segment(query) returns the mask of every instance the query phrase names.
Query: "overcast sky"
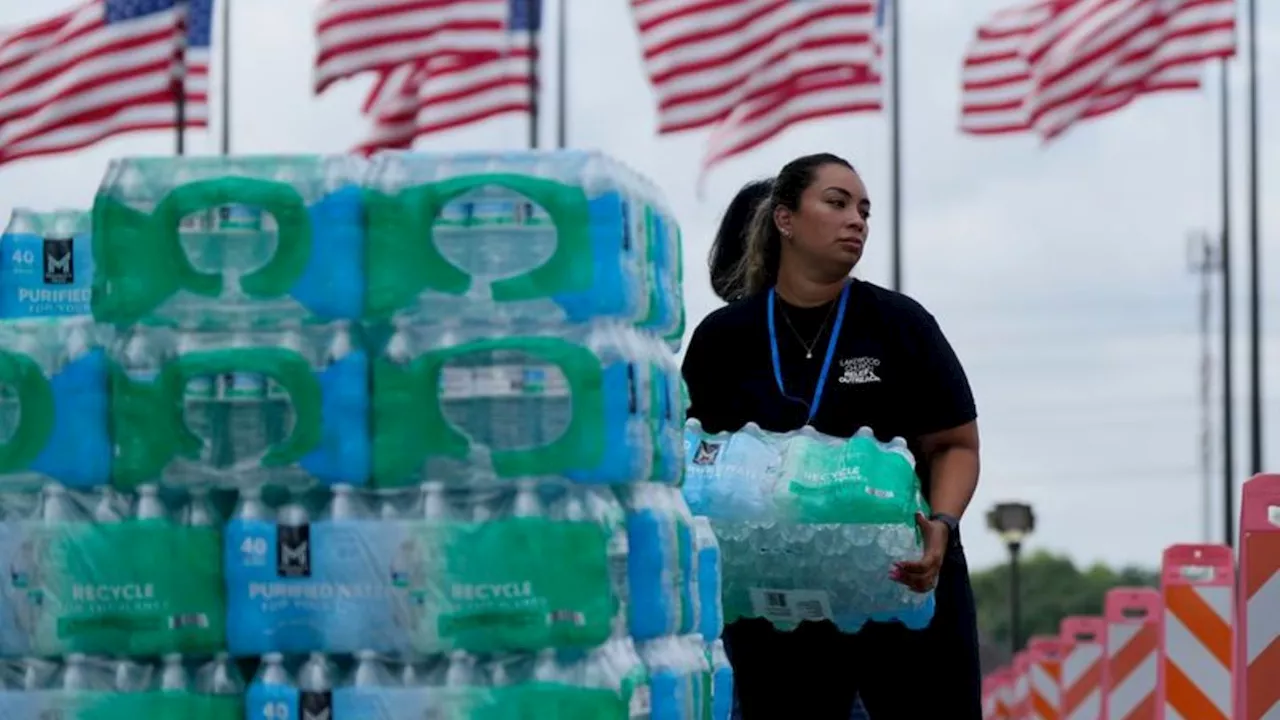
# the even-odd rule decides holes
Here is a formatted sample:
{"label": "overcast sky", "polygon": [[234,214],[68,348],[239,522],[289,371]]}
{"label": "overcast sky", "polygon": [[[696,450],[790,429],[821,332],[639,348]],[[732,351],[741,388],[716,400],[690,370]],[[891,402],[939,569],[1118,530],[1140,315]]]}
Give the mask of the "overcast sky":
{"label": "overcast sky", "polygon": [[[1039,526],[1029,545],[1068,552],[1079,560],[1155,564],[1164,545],[1201,539],[1202,483],[1199,462],[1197,279],[1187,272],[1187,233],[1219,227],[1217,68],[1208,73],[1205,92],[1144,99],[1117,115],[1079,126],[1047,149],[1031,138],[972,139],[956,132],[960,60],[974,24],[1007,0],[907,0],[903,28],[905,289],[936,314],[968,369],[978,399],[984,447],[982,483],[964,525],[971,563],[984,566],[1003,560],[1004,550],[984,525],[985,509],[999,500],[1022,499],[1035,505]],[[884,118],[868,115],[809,123],[712,172],[702,201],[694,193],[705,133],[657,139],[652,96],[644,80],[626,0],[570,0],[569,124],[571,145],[605,150],[655,179],[673,201],[685,229],[689,327],[716,306],[704,271],[707,246],[724,205],[745,180],[770,175],[792,156],[821,150],[843,154],[859,167],[879,208],[860,275],[875,282],[888,282],[888,133]],[[313,0],[236,0],[233,11],[232,136],[236,153],[338,153],[356,144],[365,130],[358,109],[367,81],[344,82],[317,100],[310,93]],[[172,152],[172,134],[153,133],[107,142],[85,152],[0,166],[0,216],[15,207],[87,207],[109,157]],[[1269,465],[1280,468],[1280,217],[1280,133],[1262,137],[1264,278],[1269,367],[1267,373]],[[1246,469],[1245,264],[1247,226],[1243,122],[1236,123],[1238,337],[1238,475]],[[420,149],[520,148],[526,143],[526,122],[513,116],[419,142]],[[1261,88],[1280,88],[1280,8],[1261,2]],[[68,0],[0,0],[0,26],[21,22],[70,6]],[[1262,98],[1262,128],[1275,127],[1280,91]],[[196,153],[216,152],[216,134],[192,133],[188,146]],[[1234,72],[1237,122],[1244,119],[1243,67]],[[1220,535],[1219,466],[1214,460],[1214,539]],[[553,118],[547,117],[544,138],[553,144]],[[546,67],[548,90],[554,93],[554,67]],[[547,24],[555,31],[553,2]]]}

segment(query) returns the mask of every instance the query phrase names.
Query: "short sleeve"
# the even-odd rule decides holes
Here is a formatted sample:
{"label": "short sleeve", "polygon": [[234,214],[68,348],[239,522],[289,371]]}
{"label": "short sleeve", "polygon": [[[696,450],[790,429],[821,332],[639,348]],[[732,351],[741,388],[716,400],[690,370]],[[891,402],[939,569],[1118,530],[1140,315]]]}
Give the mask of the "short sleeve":
{"label": "short sleeve", "polygon": [[958,427],[973,421],[977,416],[976,405],[968,379],[959,359],[933,315],[916,305],[917,312],[912,313],[915,327],[911,366],[915,416],[911,420],[917,435],[925,435]]}

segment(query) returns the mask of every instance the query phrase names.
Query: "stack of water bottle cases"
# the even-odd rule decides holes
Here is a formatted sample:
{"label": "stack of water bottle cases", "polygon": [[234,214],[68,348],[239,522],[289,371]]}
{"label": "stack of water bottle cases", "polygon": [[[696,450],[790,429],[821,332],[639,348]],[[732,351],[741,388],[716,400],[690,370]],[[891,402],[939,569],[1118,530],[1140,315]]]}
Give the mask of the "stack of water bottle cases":
{"label": "stack of water bottle cases", "polygon": [[4,240],[0,362],[0,717],[9,720],[327,719],[517,718],[702,720],[728,718],[732,681],[722,647],[718,546],[708,524],[693,517],[681,496],[684,403],[673,351],[683,331],[679,231],[655,187],[599,154],[567,152],[339,157],[126,159],[111,163],[90,217],[16,215]]}

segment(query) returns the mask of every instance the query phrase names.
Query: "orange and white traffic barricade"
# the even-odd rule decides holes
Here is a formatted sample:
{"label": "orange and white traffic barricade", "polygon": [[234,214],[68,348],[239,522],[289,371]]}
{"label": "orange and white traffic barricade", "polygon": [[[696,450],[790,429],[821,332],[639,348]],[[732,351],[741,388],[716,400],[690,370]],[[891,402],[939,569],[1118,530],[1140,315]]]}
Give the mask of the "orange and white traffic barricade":
{"label": "orange and white traffic barricade", "polygon": [[1161,581],[1163,602],[1160,677],[1160,692],[1165,720],[1231,720],[1233,716],[1233,647],[1235,563],[1234,552],[1225,545],[1183,545],[1171,545],[1163,554]]}
{"label": "orange and white traffic barricade", "polygon": [[1012,664],[1012,674],[1010,679],[1009,708],[1010,720],[1029,720],[1031,716],[1030,698],[1031,698],[1030,686],[1031,656],[1027,650],[1015,653]]}
{"label": "orange and white traffic barricade", "polygon": [[1009,705],[1012,689],[1012,669],[1008,667],[1001,667],[986,676],[983,681],[983,720],[1012,720]]}
{"label": "orange and white traffic barricade", "polygon": [[1054,636],[1034,636],[1029,639],[1027,647],[1031,659],[1030,672],[1030,690],[1031,720],[1061,720],[1061,693],[1060,689],[1061,677],[1062,648],[1059,638]]}
{"label": "orange and white traffic barricade", "polygon": [[1280,720],[1280,475],[1259,475],[1246,482],[1243,489],[1240,529],[1240,589],[1238,600],[1237,669],[1238,696],[1237,717],[1241,720]]}
{"label": "orange and white traffic barricade", "polygon": [[1065,720],[1102,720],[1105,716],[1104,705],[1106,682],[1106,658],[1105,649],[1106,623],[1103,617],[1087,616],[1071,616],[1062,620],[1060,639],[1063,649],[1061,672],[1061,717]]}
{"label": "orange and white traffic barricade", "polygon": [[1011,666],[1003,666],[996,671],[998,683],[996,698],[996,705],[997,715],[1004,720],[1014,720],[1015,673]]}
{"label": "orange and white traffic barricade", "polygon": [[990,675],[983,678],[982,687],[982,712],[983,720],[1005,720],[999,716],[997,709],[998,691],[999,693],[997,678]]}
{"label": "orange and white traffic barricade", "polygon": [[1151,588],[1116,588],[1108,592],[1105,598],[1107,688],[1105,705],[1108,720],[1155,720],[1159,719],[1158,687],[1161,598],[1159,591]]}

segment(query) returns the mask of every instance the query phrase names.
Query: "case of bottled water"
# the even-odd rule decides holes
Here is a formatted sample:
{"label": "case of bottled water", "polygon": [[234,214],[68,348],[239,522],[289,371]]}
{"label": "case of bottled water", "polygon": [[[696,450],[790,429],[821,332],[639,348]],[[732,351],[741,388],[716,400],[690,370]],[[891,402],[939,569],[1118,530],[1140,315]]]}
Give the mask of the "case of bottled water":
{"label": "case of bottled water", "polygon": [[246,714],[247,718],[377,718],[381,720],[545,718],[560,720],[648,720],[650,691],[646,670],[630,640],[620,639],[587,651],[572,653],[549,651],[534,653],[474,654],[461,651],[440,655],[392,658],[363,650],[349,657],[333,657],[318,653],[296,659],[274,654],[266,655],[247,693]]}
{"label": "case of bottled water", "polygon": [[119,159],[110,164],[93,206],[93,313],[99,321],[121,325],[152,319],[187,327],[216,327],[233,318],[269,327],[285,321],[361,319],[363,309],[365,244],[361,186],[364,162],[356,157],[268,156],[259,157],[168,157]]}
{"label": "case of bottled water", "polygon": [[198,658],[167,654],[153,661],[72,654],[60,662],[42,659],[0,660],[0,716],[8,720],[239,720],[244,716],[244,683],[239,671],[226,655]]}
{"label": "case of bottled water", "polygon": [[0,321],[0,437],[8,438],[0,447],[0,490],[37,489],[45,482],[56,482],[73,488],[90,488],[106,484],[110,479],[112,452],[108,429],[108,362],[94,326],[87,316],[60,318],[47,317]]}
{"label": "case of bottled water", "polygon": [[628,537],[623,507],[609,489],[527,482],[479,489],[455,488],[436,482],[409,491],[375,492],[335,486],[325,506],[295,497],[270,502],[256,491],[245,491],[225,532],[229,646],[233,654],[376,651],[382,653],[485,652],[593,647],[627,631]]}
{"label": "case of bottled water", "polygon": [[114,484],[124,489],[155,480],[188,487],[256,487],[266,484],[305,487],[315,483],[361,485],[368,482],[370,463],[368,357],[359,328],[343,321],[260,329],[198,331],[151,325],[137,325],[118,331],[112,350],[114,372],[111,381],[115,453]]}
{"label": "case of bottled water", "polygon": [[662,312],[650,312],[650,303],[680,298],[669,294],[672,282],[662,283],[663,293],[650,293],[650,268],[664,273],[673,263],[655,264],[653,255],[670,254],[672,221],[659,222],[658,193],[648,182],[618,162],[595,152],[565,151],[448,154],[384,153],[374,160],[366,196],[369,242],[369,313],[376,318],[408,313],[433,321],[448,319],[485,323],[515,321],[578,323],[606,317],[635,323]]}
{"label": "case of bottled water", "polygon": [[618,323],[530,326],[519,329],[474,325],[445,327],[400,320],[373,365],[374,483],[380,487],[395,487],[430,480],[469,485],[518,478],[564,478],[583,484],[620,484],[652,479],[674,483],[680,479],[680,422],[684,407],[677,393],[678,369],[669,351],[650,336]]}
{"label": "case of bottled water", "polygon": [[37,493],[0,493],[0,566],[8,569],[0,589],[0,657],[60,655],[70,653],[106,654],[129,657],[173,653],[212,654],[223,646],[225,613],[219,532],[221,514],[215,499],[205,494],[162,493],[157,485],[140,486],[135,494],[125,495],[106,487],[80,493],[52,483]]}
{"label": "case of bottled water", "polygon": [[751,424],[738,433],[705,434],[695,419],[686,428],[686,473],[684,493],[694,513],[709,516],[722,550],[725,621],[743,617],[763,617],[786,629],[806,620],[828,620],[853,633],[867,621],[899,620],[911,628],[926,627],[933,613],[933,593],[918,594],[889,578],[895,562],[918,559],[923,549],[914,518],[917,512],[929,513],[914,471],[914,461],[903,440],[881,443],[866,427],[849,439],[826,437],[809,428],[785,434],[768,433]]}
{"label": "case of bottled water", "polygon": [[19,208],[14,210],[0,240],[0,318],[61,317],[86,315],[90,314],[90,284],[94,273],[89,212],[77,210],[63,210],[45,213]]}

